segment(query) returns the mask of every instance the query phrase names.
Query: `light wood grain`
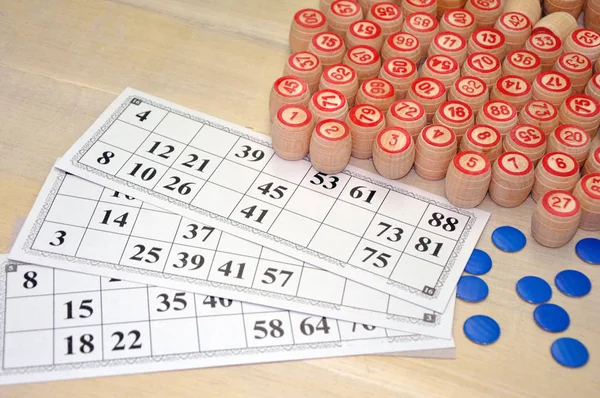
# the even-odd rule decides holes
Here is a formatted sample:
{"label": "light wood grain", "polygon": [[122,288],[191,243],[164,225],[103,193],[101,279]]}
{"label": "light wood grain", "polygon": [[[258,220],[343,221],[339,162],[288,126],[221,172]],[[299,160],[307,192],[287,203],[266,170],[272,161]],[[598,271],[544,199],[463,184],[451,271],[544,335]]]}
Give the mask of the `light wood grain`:
{"label": "light wood grain", "polygon": [[[318,7],[318,0],[204,0],[137,0],[119,1],[0,0],[0,181],[2,204],[0,211],[0,250],[7,252],[14,218],[26,216],[51,166],[126,85],[268,134],[268,99],[271,83],[280,75],[288,53],[287,43],[288,27],[294,12],[303,7]],[[574,256],[574,241],[560,249],[545,249],[532,239],[529,226],[534,205],[531,199],[515,209],[500,208],[487,198],[480,207],[493,214],[478,246],[490,252],[495,266],[484,278],[490,286],[490,297],[481,304],[458,303],[455,319],[455,336],[458,347],[456,360],[428,360],[370,356],[283,363],[0,387],[0,397],[189,397],[304,397],[349,396],[454,397],[598,397],[600,389],[600,268],[584,264]],[[513,290],[517,279],[533,273],[551,282],[558,271],[565,268],[579,269],[589,276],[594,286],[590,296],[580,299],[567,298],[555,290],[552,301],[563,306],[571,316],[572,326],[564,333],[555,335],[541,331],[532,321],[533,306],[523,303]],[[548,348],[554,339],[564,335],[582,339],[591,353],[590,363],[580,370],[565,369],[553,361]],[[464,319],[477,312],[493,316],[502,327],[502,337],[492,346],[482,347],[469,342],[461,332]],[[528,234],[528,247],[518,254],[504,254],[491,246],[490,236],[495,226],[513,224]],[[401,181],[443,195],[444,181],[425,181],[412,172]],[[354,164],[373,171],[372,162],[352,160]],[[595,233],[579,231],[575,240]]]}

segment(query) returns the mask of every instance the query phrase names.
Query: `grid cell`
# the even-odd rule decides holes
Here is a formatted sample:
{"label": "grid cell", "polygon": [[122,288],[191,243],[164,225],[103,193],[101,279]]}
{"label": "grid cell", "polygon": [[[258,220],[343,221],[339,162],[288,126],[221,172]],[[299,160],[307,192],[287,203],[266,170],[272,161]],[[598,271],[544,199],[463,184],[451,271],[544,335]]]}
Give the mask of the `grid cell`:
{"label": "grid cell", "polygon": [[239,314],[237,315],[230,315],[208,316],[197,318],[197,325],[201,351],[205,352],[222,350],[246,348],[246,340],[243,315]]}
{"label": "grid cell", "polygon": [[187,117],[181,116],[174,113],[170,112],[159,123],[154,130],[154,132],[171,138],[181,143],[188,144],[199,130],[203,127],[203,124]]}
{"label": "grid cell", "polygon": [[119,148],[129,152],[134,153],[138,148],[151,133],[147,130],[143,129],[120,120],[115,120],[114,122],[101,137],[102,141],[109,143]]}
{"label": "grid cell", "polygon": [[122,113],[119,115],[119,119],[135,126],[151,131],[158,125],[168,112],[165,110],[154,106],[135,98],[134,98]]}

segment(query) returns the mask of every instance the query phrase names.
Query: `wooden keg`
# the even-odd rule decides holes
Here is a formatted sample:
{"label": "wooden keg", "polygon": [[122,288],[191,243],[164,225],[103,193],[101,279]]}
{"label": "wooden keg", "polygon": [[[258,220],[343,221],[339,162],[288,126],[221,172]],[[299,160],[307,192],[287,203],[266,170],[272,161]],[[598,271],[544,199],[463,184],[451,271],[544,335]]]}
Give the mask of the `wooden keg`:
{"label": "wooden keg", "polygon": [[368,46],[379,52],[382,47],[384,39],[381,27],[375,22],[363,19],[354,22],[350,25],[346,34],[345,43],[348,48],[361,45]]}
{"label": "wooden keg", "polygon": [[291,104],[307,106],[310,100],[310,94],[306,82],[302,79],[295,76],[282,76],[275,81],[270,93],[269,104],[270,121],[274,120],[278,110],[285,105]]}
{"label": "wooden keg", "polygon": [[576,19],[577,19],[581,12],[582,11],[585,0],[543,0],[543,10],[546,15],[553,13],[560,12],[567,12]]}
{"label": "wooden keg", "polygon": [[399,57],[394,57],[392,58],[388,58],[384,63],[379,73],[379,77],[388,81],[394,86],[395,95],[397,100],[405,98],[412,82],[417,78],[417,67],[411,60]]}
{"label": "wooden keg", "polygon": [[431,122],[436,111],[439,106],[446,101],[446,88],[439,80],[427,77],[423,77],[417,79],[412,83],[407,95],[407,98],[420,103],[423,106],[428,122]]}
{"label": "wooden keg", "polygon": [[500,156],[503,151],[501,136],[499,132],[493,126],[478,124],[469,128],[460,143],[460,151],[474,151],[483,154],[492,163]]}
{"label": "wooden keg", "polygon": [[381,111],[386,112],[395,100],[395,94],[393,85],[386,80],[379,78],[372,78],[362,83],[357,94],[356,100],[356,104],[370,104],[379,108]]}
{"label": "wooden keg", "polygon": [[592,97],[598,101],[600,101],[600,72],[594,74],[587,84],[584,93]]}
{"label": "wooden keg", "polygon": [[490,163],[487,158],[478,152],[467,151],[465,152],[459,152],[453,159],[449,166],[448,171],[446,176],[445,187],[446,198],[453,204],[458,207],[469,208],[478,206],[483,200],[487,193],[491,178],[491,170]]}
{"label": "wooden keg", "polygon": [[273,149],[278,156],[286,160],[299,160],[305,157],[309,151],[310,140],[314,127],[314,123],[310,111],[304,106],[292,104],[288,104],[279,109],[271,126],[271,133]]}
{"label": "wooden keg", "polygon": [[379,2],[372,6],[366,16],[366,19],[377,23],[381,28],[384,41],[392,34],[400,31],[404,20],[404,15],[401,10],[400,7],[395,4],[388,2]]}
{"label": "wooden keg", "polygon": [[414,139],[426,125],[427,121],[425,111],[422,105],[415,101],[408,99],[402,99],[394,102],[390,107],[386,115],[386,126],[390,127],[394,126],[401,127],[409,132]]}
{"label": "wooden keg", "polygon": [[534,211],[531,229],[532,235],[537,242],[546,247],[557,248],[566,245],[575,235],[579,226],[581,218],[581,206],[578,199],[569,192],[558,190],[551,190],[544,195],[538,203]]}
{"label": "wooden keg", "polygon": [[394,179],[398,179],[404,177],[412,168],[415,156],[415,147],[411,135],[405,130],[399,127],[387,127],[378,134],[376,139],[373,143],[373,163],[378,173],[387,178]]}
{"label": "wooden keg", "polygon": [[312,165],[317,171],[328,174],[335,174],[341,172],[346,167],[349,162],[351,154],[352,140],[349,128],[346,123],[340,120],[330,119],[324,119],[317,124],[311,136],[310,145],[310,159]]}
{"label": "wooden keg", "polygon": [[316,92],[309,101],[308,108],[313,116],[314,121],[317,125],[321,120],[328,119],[345,120],[348,112],[348,106],[347,101],[344,95],[338,91],[330,89],[324,89]]}
{"label": "wooden keg", "polygon": [[544,156],[536,167],[535,172],[535,181],[532,190],[532,198],[536,202],[548,192],[557,189],[572,192],[579,178],[579,167],[576,160],[570,155],[560,152],[549,152]]}
{"label": "wooden keg", "polygon": [[542,131],[537,127],[533,125],[519,124],[512,128],[509,134],[505,138],[503,144],[503,148],[505,152],[518,152],[527,156],[535,166],[544,155],[546,152],[547,142],[546,137]]}
{"label": "wooden keg", "polygon": [[321,11],[321,12],[325,13],[329,10],[331,3],[335,0],[320,0],[319,3],[319,8]]}
{"label": "wooden keg", "polygon": [[378,51],[371,47],[366,45],[358,45],[353,47],[349,48],[343,59],[343,63],[353,68],[356,72],[359,85],[363,83],[364,81],[378,76],[381,65],[381,61]]}
{"label": "wooden keg", "polygon": [[547,31],[552,33],[558,37],[562,42],[574,31],[578,28],[577,20],[571,15],[565,12],[557,12],[545,16],[536,23],[533,28],[533,33],[540,31]]}
{"label": "wooden keg", "polygon": [[446,101],[437,109],[433,118],[433,123],[443,125],[451,129],[455,134],[459,145],[463,137],[467,131],[474,123],[473,113],[469,105],[461,101],[458,101]]}
{"label": "wooden keg", "polygon": [[563,47],[565,52],[574,52],[582,54],[589,58],[592,63],[596,62],[600,57],[600,33],[590,29],[582,28],[574,31],[564,40]]}
{"label": "wooden keg", "polygon": [[372,105],[366,104],[361,104],[354,107],[350,110],[346,119],[346,123],[349,127],[352,138],[352,156],[361,159],[367,159],[372,157],[372,153],[373,143],[379,132],[385,128],[385,118],[383,112],[378,108]]}
{"label": "wooden keg", "polygon": [[460,75],[459,66],[458,62],[451,56],[440,54],[430,56],[426,59],[421,68],[420,77],[427,77],[434,78],[440,81],[445,87],[448,90]]}
{"label": "wooden keg", "polygon": [[532,25],[528,17],[521,13],[512,11],[514,12],[507,12],[503,13],[493,27],[504,35],[506,50],[507,53],[515,50],[521,49],[524,45],[531,33]]}
{"label": "wooden keg", "polygon": [[437,20],[434,15],[422,12],[417,12],[406,16],[402,29],[403,31],[411,34],[418,38],[419,42],[420,55],[421,59],[425,59],[427,56],[429,47],[435,36],[439,31],[439,25]]}
{"label": "wooden keg", "polygon": [[404,15],[408,15],[419,12],[428,13],[434,16],[437,16],[437,0],[403,0],[400,4],[401,9]]}
{"label": "wooden keg", "polygon": [[582,213],[579,227],[584,230],[589,231],[596,231],[600,230],[600,173],[596,172],[585,175],[577,184],[574,189],[573,194],[579,201],[581,205],[581,211]]}
{"label": "wooden keg", "polygon": [[506,46],[504,34],[495,28],[478,28],[470,37],[467,44],[467,53],[470,54],[481,52],[492,54],[501,60],[506,56]]}
{"label": "wooden keg", "polygon": [[490,198],[497,204],[504,207],[514,207],[518,206],[524,202],[530,194],[534,181],[534,171],[533,164],[528,157],[518,152],[505,152],[498,157],[497,161],[493,162],[489,190]]}
{"label": "wooden keg", "polygon": [[389,36],[383,45],[381,53],[381,57],[385,61],[390,58],[400,57],[408,59],[416,64],[420,63],[421,56],[420,51],[420,43],[417,37],[409,33],[403,32],[398,32]]}
{"label": "wooden keg", "polygon": [[478,77],[486,83],[488,90],[491,90],[495,83],[501,76],[501,64],[498,58],[494,55],[483,52],[470,54],[463,66],[461,72],[461,76],[474,76]]}
{"label": "wooden keg", "polygon": [[519,50],[514,50],[507,55],[502,64],[502,75],[518,75],[525,79],[531,84],[542,71],[542,68],[540,58],[536,53],[526,50],[521,49]]}
{"label": "wooden keg", "polygon": [[450,163],[456,154],[457,144],[456,138],[454,132],[446,126],[433,124],[422,129],[416,140],[416,149],[414,165],[416,173],[423,178],[429,180],[439,180],[445,177]]}
{"label": "wooden keg", "polygon": [[[344,43],[341,36],[331,32],[323,32],[314,35],[308,47],[308,51],[312,53],[318,57],[323,67],[324,68],[331,65],[336,64],[341,62],[346,51]],[[342,0],[347,1],[349,0]]]}
{"label": "wooden keg", "polygon": [[363,15],[360,5],[355,0],[336,0],[331,3],[329,8],[325,14],[327,19],[328,31],[337,34],[343,39],[345,39],[346,33],[353,22],[362,19]]}
{"label": "wooden keg", "polygon": [[533,99],[543,100],[549,102],[558,107],[571,95],[573,90],[570,79],[563,73],[555,70],[548,70],[537,75],[532,85],[532,95]]}
{"label": "wooden keg", "polygon": [[499,78],[493,88],[490,94],[490,99],[495,100],[504,100],[513,104],[517,111],[520,112],[523,108],[532,98],[532,88],[529,82],[525,79],[517,75],[506,75]]}
{"label": "wooden keg", "polygon": [[591,79],[593,71],[591,61],[584,55],[574,52],[564,52],[559,58],[557,63],[553,67],[553,69],[562,73],[570,79],[573,90],[573,93],[583,93],[584,90],[588,82]]}
{"label": "wooden keg", "polygon": [[559,108],[559,119],[562,124],[574,124],[584,129],[589,135],[591,140],[595,138],[600,122],[600,103],[592,97],[585,94],[573,94],[567,98]]}
{"label": "wooden keg", "polygon": [[468,0],[465,5],[465,10],[469,11],[474,15],[476,27],[492,27],[499,18],[502,13],[502,4],[501,0]]}
{"label": "wooden keg", "polygon": [[307,83],[310,95],[314,94],[318,89],[320,79],[323,72],[323,69],[319,59],[314,54],[307,52],[297,52],[290,55],[284,67],[283,74],[285,76],[296,76],[302,79]]}
{"label": "wooden keg", "polygon": [[519,114],[518,119],[518,124],[530,124],[539,127],[542,132],[547,136],[559,125],[558,110],[552,103],[542,100],[532,100],[527,103],[523,109]]}
{"label": "wooden keg", "polygon": [[460,8],[456,9],[451,9],[445,12],[444,13],[440,20],[440,31],[443,32],[447,31],[454,32],[462,37],[467,41],[476,28],[474,15],[470,11]]}
{"label": "wooden keg", "polygon": [[463,9],[464,6],[467,0],[437,0],[437,17],[440,21],[443,16],[449,11],[459,9]]}
{"label": "wooden keg", "polygon": [[429,48],[428,53],[429,57],[440,54],[453,57],[461,68],[467,56],[466,42],[464,38],[456,33],[448,31],[437,33]]}
{"label": "wooden keg", "polygon": [[340,64],[334,64],[325,69],[321,77],[319,85],[319,90],[328,89],[336,90],[341,93],[346,99],[349,108],[354,107],[356,95],[359,87],[357,75],[354,69],[348,65]]}
{"label": "wooden keg", "polygon": [[476,120],[476,124],[485,124],[493,126],[499,131],[502,137],[506,136],[513,127],[517,124],[518,118],[516,108],[511,104],[503,100],[490,100],[483,105],[482,109],[478,114]]}
{"label": "wooden keg", "polygon": [[[363,15],[366,15],[371,8],[381,0],[354,0],[358,2],[361,7]],[[390,1],[395,4],[399,2],[395,0],[394,0]]]}
{"label": "wooden keg", "polygon": [[314,9],[306,8],[300,10],[294,15],[289,32],[289,43],[292,53],[301,52],[306,51],[311,40],[314,35],[327,30],[325,15],[321,11]]}
{"label": "wooden keg", "polygon": [[536,53],[540,59],[543,70],[550,70],[563,51],[562,47],[562,43],[560,39],[550,31],[542,31],[535,32],[529,37],[525,44],[525,49],[532,52]]}
{"label": "wooden keg", "polygon": [[580,168],[581,168],[589,156],[591,141],[589,136],[586,131],[576,125],[568,124],[564,124],[557,127],[547,138],[547,152],[562,152],[571,155],[577,162]]}
{"label": "wooden keg", "polygon": [[589,29],[600,33],[600,6],[596,1],[592,0],[586,2],[584,13],[584,26]]}
{"label": "wooden keg", "polygon": [[596,147],[594,150],[590,151],[588,158],[585,163],[583,169],[583,174],[586,175],[590,173],[600,173],[600,147]]}
{"label": "wooden keg", "polygon": [[475,117],[484,105],[489,99],[489,94],[485,82],[479,78],[474,76],[464,76],[457,79],[451,87],[448,93],[448,100],[458,100],[467,103],[471,108]]}
{"label": "wooden keg", "polygon": [[503,13],[511,12],[515,11],[523,14],[527,16],[533,26],[540,20],[542,13],[539,0],[506,0],[502,2],[503,4]]}

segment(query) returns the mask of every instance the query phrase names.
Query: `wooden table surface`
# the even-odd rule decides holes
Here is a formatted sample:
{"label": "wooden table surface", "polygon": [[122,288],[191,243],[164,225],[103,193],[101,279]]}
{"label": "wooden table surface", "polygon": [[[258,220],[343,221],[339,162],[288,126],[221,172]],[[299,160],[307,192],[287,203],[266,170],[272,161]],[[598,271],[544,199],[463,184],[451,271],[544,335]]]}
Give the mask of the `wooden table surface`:
{"label": "wooden table surface", "polygon": [[[8,252],[14,219],[27,215],[52,165],[127,85],[223,119],[269,134],[268,99],[271,82],[280,75],[289,52],[287,38],[290,20],[297,9],[317,6],[319,0],[0,0],[0,215],[0,252]],[[478,304],[458,302],[455,318],[456,360],[413,359],[366,356],[149,374],[0,387],[0,397],[171,397],[175,396],[266,397],[335,396],[470,397],[599,397],[600,389],[600,268],[583,263],[573,253],[576,240],[593,234],[579,231],[574,241],[560,249],[546,249],[531,239],[530,220],[534,203],[530,200],[514,210],[497,207],[488,199],[479,207],[493,214],[478,246],[488,252],[495,262],[492,271],[483,277],[491,289],[488,299]],[[522,301],[515,293],[515,281],[526,275],[537,275],[551,282],[558,271],[569,267],[587,273],[595,286],[589,295],[581,299],[568,298],[555,290],[551,301],[564,307],[571,316],[571,327],[564,333],[550,334],[537,327],[532,319],[533,306]],[[592,358],[582,369],[563,368],[552,359],[549,345],[560,336],[576,337],[586,344]],[[503,329],[500,339],[491,346],[477,346],[465,338],[461,327],[468,316],[480,313],[494,317]],[[493,247],[489,238],[494,228],[507,223],[520,228],[528,235],[528,245],[522,252],[506,255]],[[426,182],[412,172],[402,181],[443,196],[443,182]],[[370,160],[352,163],[373,171]]]}

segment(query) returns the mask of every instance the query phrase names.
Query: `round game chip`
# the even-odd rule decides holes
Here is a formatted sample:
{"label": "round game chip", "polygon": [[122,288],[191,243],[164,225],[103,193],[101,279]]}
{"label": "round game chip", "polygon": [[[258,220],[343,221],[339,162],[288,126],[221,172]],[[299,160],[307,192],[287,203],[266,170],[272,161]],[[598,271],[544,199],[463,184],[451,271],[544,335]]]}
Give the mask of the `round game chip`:
{"label": "round game chip", "polygon": [[589,359],[589,354],[587,349],[584,344],[577,340],[572,338],[564,337],[556,340],[551,347],[551,353],[554,359],[560,364],[566,367],[577,368],[585,365]]}
{"label": "round game chip", "polygon": [[570,318],[567,312],[561,307],[555,304],[547,303],[538,306],[534,311],[534,319],[539,327],[549,332],[562,332],[566,330],[570,323]]}
{"label": "round game chip", "polygon": [[525,301],[534,304],[541,304],[549,301],[552,296],[552,288],[546,281],[541,278],[534,276],[526,276],[519,280],[516,285],[516,290],[519,296]]}
{"label": "round game chip", "polygon": [[471,302],[479,302],[485,299],[488,295],[489,289],[485,281],[480,278],[476,276],[470,276],[461,276],[457,285],[457,297],[464,301]]}
{"label": "round game chip", "polygon": [[491,270],[492,264],[492,260],[490,256],[484,251],[478,249],[474,249],[469,259],[465,268],[465,271],[471,274],[476,275],[480,275],[485,274]]}
{"label": "round game chip", "polygon": [[485,345],[494,343],[500,336],[501,331],[497,322],[493,319],[485,315],[474,315],[465,321],[463,328],[465,335],[472,341],[478,344]]}
{"label": "round game chip", "polygon": [[586,238],[579,241],[576,245],[575,249],[577,254],[579,258],[588,263],[596,265],[600,265],[600,240],[595,238]]}
{"label": "round game chip", "polygon": [[591,291],[592,285],[590,279],[584,274],[575,270],[563,270],[556,275],[555,279],[555,283],[558,289],[564,294],[573,297],[581,297],[587,295]]}
{"label": "round game chip", "polygon": [[508,252],[516,252],[524,248],[526,244],[527,240],[525,236],[519,229],[509,226],[503,226],[496,228],[492,234],[492,241],[497,248],[503,251]]}

